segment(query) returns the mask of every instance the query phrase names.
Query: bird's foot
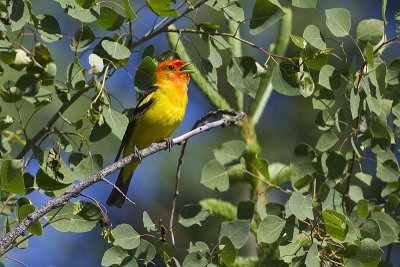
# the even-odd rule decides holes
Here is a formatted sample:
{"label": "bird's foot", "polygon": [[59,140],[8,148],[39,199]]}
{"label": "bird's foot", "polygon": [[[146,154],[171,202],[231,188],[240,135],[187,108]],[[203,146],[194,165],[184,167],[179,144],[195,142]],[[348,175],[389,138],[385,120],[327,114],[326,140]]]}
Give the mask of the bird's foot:
{"label": "bird's foot", "polygon": [[142,158],[139,152],[139,150],[135,144],[134,148],[134,152],[138,157],[139,162],[143,161],[142,160]]}
{"label": "bird's foot", "polygon": [[166,143],[166,149],[168,149],[170,151],[171,148],[174,144],[173,140],[170,138],[166,138],[162,140]]}

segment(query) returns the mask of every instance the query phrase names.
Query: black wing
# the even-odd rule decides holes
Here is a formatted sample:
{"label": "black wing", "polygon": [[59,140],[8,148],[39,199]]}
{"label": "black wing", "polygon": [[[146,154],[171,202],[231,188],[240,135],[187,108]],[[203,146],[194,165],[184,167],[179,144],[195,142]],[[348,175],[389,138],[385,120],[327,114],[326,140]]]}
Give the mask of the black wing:
{"label": "black wing", "polygon": [[133,113],[133,117],[129,124],[128,125],[124,135],[115,160],[116,161],[118,160],[133,131],[135,127],[136,122],[136,118],[142,114],[151,106],[154,101],[153,99],[150,100],[142,105],[141,104],[144,100],[146,97],[155,92],[158,88],[158,86],[153,86],[146,90],[145,92],[141,98],[140,99]]}

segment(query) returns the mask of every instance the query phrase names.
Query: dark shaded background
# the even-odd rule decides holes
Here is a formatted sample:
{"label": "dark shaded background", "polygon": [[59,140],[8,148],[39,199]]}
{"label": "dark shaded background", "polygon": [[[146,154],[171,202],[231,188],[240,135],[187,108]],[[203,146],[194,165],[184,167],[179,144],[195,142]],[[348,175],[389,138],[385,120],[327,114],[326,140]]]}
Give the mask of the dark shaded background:
{"label": "dark shaded background", "polygon": [[[145,233],[142,223],[142,214],[145,209],[156,223],[160,218],[168,225],[175,180],[175,172],[180,148],[174,148],[169,152],[162,152],[145,159],[135,173],[129,195],[136,203],[135,207],[127,202],[122,209],[108,208],[108,214],[113,224],[129,223],[140,233]],[[262,147],[262,156],[272,162],[289,162],[293,148],[300,142],[315,144],[319,134],[314,125],[315,113],[312,109],[311,100],[300,97],[285,97],[274,92],[257,128],[258,139]],[[43,236],[30,238],[28,249],[23,250],[13,249],[7,256],[18,259],[29,266],[100,266],[102,255],[111,245],[101,236],[99,227],[88,233],[78,234],[57,232],[50,226],[45,228]],[[213,157],[212,149],[217,147],[221,142],[241,138],[237,128],[228,127],[223,129],[215,129],[190,140],[184,159],[181,188],[177,206],[178,212],[183,204],[197,203],[201,198],[216,197],[231,201],[235,204],[248,197],[248,188],[243,185],[232,186],[227,193],[217,193],[208,189],[199,183],[202,167]],[[347,8],[352,16],[351,34],[355,36],[356,26],[360,20],[372,18],[381,19],[381,1],[373,0],[348,0],[326,1],[320,0],[316,9],[293,9],[293,34],[301,36],[305,27],[310,24],[316,24],[325,35],[331,36],[326,26],[324,10],[328,8],[340,7]],[[215,242],[219,233],[217,219],[210,218],[206,230],[196,226],[189,229],[176,225],[174,229],[177,241],[178,255],[183,256],[190,240],[196,241]],[[191,83],[189,87],[189,101],[185,118],[173,136],[177,136],[189,130],[195,121],[213,108],[199,90]],[[121,70],[106,84],[107,90],[120,100],[124,108],[134,107],[136,103],[133,83],[125,71]],[[62,31],[72,36],[81,24],[66,16],[58,3],[44,0],[36,0],[32,2],[35,14],[50,14],[58,18]],[[64,81],[67,65],[73,61],[73,52],[69,49],[70,39],[65,37],[60,42],[48,44],[57,65],[57,79]],[[119,145],[116,137],[110,137],[91,145],[91,153],[102,153],[105,157],[105,165],[111,163]],[[249,36],[247,23],[242,26],[242,36],[262,47],[267,48],[276,37],[276,25],[257,36]],[[152,27],[155,17],[146,7],[139,14],[134,23],[134,33],[140,37]],[[59,104],[57,100],[40,112],[27,131],[32,135],[41,129],[46,117],[52,114]],[[386,17],[388,21],[387,32],[388,39],[395,35],[394,12],[400,10],[400,1],[388,0]],[[104,203],[111,189],[109,185],[99,183],[82,192]],[[217,14],[207,7],[202,7],[197,19],[198,22],[209,21],[213,18],[217,24],[223,25],[224,21],[222,14]],[[157,56],[169,49],[165,35],[160,35],[136,50],[142,50],[150,43],[155,45]],[[68,110],[66,115],[72,122],[83,116],[90,102],[90,98],[84,98],[79,103],[80,109]],[[383,56],[387,64],[400,53],[400,45],[395,44],[387,48]],[[250,47],[243,45],[243,54],[253,56],[262,64],[266,59],[265,55]],[[49,199],[36,191],[29,196],[35,206],[41,206]],[[239,252],[246,255],[256,255],[254,238],[250,236],[248,244]],[[348,38],[342,38],[350,58],[357,53],[355,47]],[[241,0],[241,3],[245,10],[246,17],[250,17],[254,1]],[[132,54],[129,64],[137,67],[140,63],[140,52]],[[295,56],[299,54],[299,49],[290,43],[286,56]],[[399,261],[398,250],[396,246],[392,254],[393,266],[398,266]],[[282,196],[276,192],[270,192],[269,200],[279,201]],[[131,1],[135,12],[145,1]],[[89,52],[81,56],[81,64],[88,66],[87,59]],[[28,171],[35,174],[39,166],[33,162]],[[112,34],[94,26],[97,35]],[[177,26],[192,27],[189,20],[184,20]],[[15,262],[1,260],[8,266],[21,266]],[[1,105],[5,111],[13,110],[13,105]],[[113,109],[122,110],[120,105],[114,100]],[[27,36],[24,44],[28,47],[32,41]],[[339,63],[330,57],[329,63],[334,65]],[[109,176],[110,181],[115,181],[116,174]],[[128,68],[129,72],[134,76],[134,68]],[[5,77],[1,77],[0,82],[4,82]],[[27,107],[26,118],[30,111]],[[359,66],[361,61],[357,54]],[[63,155],[66,161],[68,155]]]}

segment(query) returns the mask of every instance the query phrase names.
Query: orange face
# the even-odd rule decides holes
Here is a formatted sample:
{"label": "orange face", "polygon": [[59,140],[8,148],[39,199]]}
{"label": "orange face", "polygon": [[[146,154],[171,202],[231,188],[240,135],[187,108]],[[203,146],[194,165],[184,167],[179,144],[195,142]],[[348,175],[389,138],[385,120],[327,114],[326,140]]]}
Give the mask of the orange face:
{"label": "orange face", "polygon": [[167,83],[176,83],[177,86],[183,85],[186,86],[189,80],[188,74],[195,72],[192,70],[185,70],[186,67],[192,63],[185,63],[181,60],[177,59],[172,59],[165,61],[161,62],[157,67],[154,73],[154,83],[164,84]]}

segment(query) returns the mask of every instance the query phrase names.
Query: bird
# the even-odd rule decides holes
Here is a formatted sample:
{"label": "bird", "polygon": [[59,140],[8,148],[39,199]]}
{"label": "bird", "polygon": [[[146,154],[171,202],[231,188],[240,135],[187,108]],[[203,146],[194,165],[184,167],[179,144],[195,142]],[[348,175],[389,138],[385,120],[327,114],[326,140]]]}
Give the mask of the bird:
{"label": "bird", "polygon": [[[133,116],[128,125],[120,145],[115,161],[118,160],[122,152],[123,158],[138,150],[144,149],[152,144],[163,140],[167,140],[177,127],[182,121],[185,114],[186,107],[188,100],[187,94],[189,79],[189,74],[196,71],[185,68],[191,64],[191,62],[184,62],[179,59],[171,59],[159,63],[154,72],[153,76],[152,85],[143,95],[139,101],[133,113]],[[132,176],[140,161],[136,161],[125,166],[120,170],[118,178],[115,184],[126,196]],[[126,198],[114,187],[107,200],[107,205],[121,208]]]}

